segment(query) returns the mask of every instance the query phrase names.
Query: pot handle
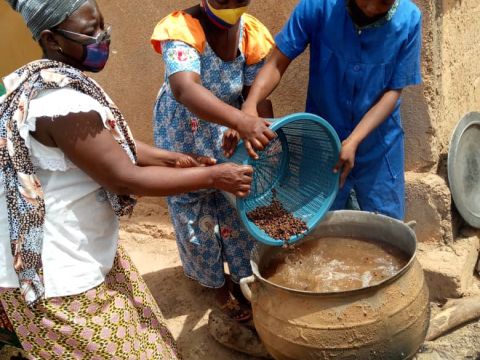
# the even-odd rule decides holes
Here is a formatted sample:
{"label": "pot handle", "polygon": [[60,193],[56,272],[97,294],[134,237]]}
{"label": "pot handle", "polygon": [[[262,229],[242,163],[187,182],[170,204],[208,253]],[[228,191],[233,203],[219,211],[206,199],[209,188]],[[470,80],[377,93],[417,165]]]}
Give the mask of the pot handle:
{"label": "pot handle", "polygon": [[252,293],[250,288],[249,285],[256,281],[254,275],[251,275],[251,276],[243,278],[240,281],[240,287],[243,294],[247,300],[251,302],[252,297]]}
{"label": "pot handle", "polygon": [[408,222],[405,224],[413,230],[415,230],[415,228],[417,224],[418,223],[414,220],[412,220]]}

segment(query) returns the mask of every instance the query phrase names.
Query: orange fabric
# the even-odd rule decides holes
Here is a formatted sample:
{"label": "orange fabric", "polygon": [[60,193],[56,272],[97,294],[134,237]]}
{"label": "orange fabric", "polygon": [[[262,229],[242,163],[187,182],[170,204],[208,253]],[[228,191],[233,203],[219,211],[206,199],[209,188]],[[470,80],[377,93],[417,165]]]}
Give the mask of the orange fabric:
{"label": "orange fabric", "polygon": [[[183,11],[176,11],[161,20],[156,26],[151,38],[151,42],[156,52],[162,54],[161,41],[173,40],[182,41],[196,49],[202,55],[206,44],[206,37],[202,27],[199,21]],[[245,56],[247,65],[252,65],[257,63],[264,59],[269,53],[274,45],[274,41],[268,29],[258,20],[254,17],[248,14],[244,14],[242,18],[244,22],[244,30],[242,44],[242,51]]]}
{"label": "orange fabric", "polygon": [[274,41],[268,29],[256,18],[248,14],[244,14],[242,18],[244,22],[244,31],[242,45],[242,51],[245,56],[247,65],[252,65],[257,63],[264,59],[269,53],[273,47]]}
{"label": "orange fabric", "polygon": [[175,40],[182,41],[196,49],[199,53],[203,53],[205,47],[206,39],[203,29],[199,21],[194,18],[190,15],[182,11],[175,11],[160,21],[155,28],[151,38],[151,43],[156,52],[160,54],[162,53],[161,44],[162,41],[171,40]]}

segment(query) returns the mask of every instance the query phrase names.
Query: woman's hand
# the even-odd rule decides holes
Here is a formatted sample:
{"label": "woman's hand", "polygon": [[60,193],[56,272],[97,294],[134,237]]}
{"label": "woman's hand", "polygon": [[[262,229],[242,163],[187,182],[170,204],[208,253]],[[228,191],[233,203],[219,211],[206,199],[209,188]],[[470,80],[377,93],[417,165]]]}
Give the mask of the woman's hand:
{"label": "woman's hand", "polygon": [[239,165],[232,163],[225,163],[212,167],[213,174],[214,188],[231,193],[239,197],[244,197],[248,196],[252,180],[253,170],[252,166]]}
{"label": "woman's hand", "polygon": [[339,159],[333,170],[336,173],[341,170],[340,181],[340,187],[342,188],[344,185],[348,175],[353,168],[355,164],[355,160],[356,152],[358,147],[358,143],[348,138],[342,142],[342,147],[340,152]]}
{"label": "woman's hand", "polygon": [[222,146],[224,153],[225,157],[230,158],[233,154],[236,149],[237,146],[240,139],[240,136],[238,132],[232,129],[227,129],[224,134],[223,137],[223,141]]}
{"label": "woman's hand", "polygon": [[257,104],[249,102],[247,101],[243,103],[241,110],[245,113],[251,116],[257,117],[259,116],[258,112],[258,108]]}
{"label": "woman's hand", "polygon": [[348,175],[354,166],[355,162],[355,157],[358,145],[391,115],[401,95],[401,90],[387,90],[380,98],[377,102],[364,116],[347,139],[342,142],[342,147],[339,160],[334,168],[334,172],[338,172],[342,168],[343,168],[340,180],[340,185],[342,188]]}
{"label": "woman's hand", "polygon": [[241,120],[237,125],[236,129],[243,140],[248,154],[254,159],[258,159],[258,156],[255,150],[264,150],[270,141],[276,137],[276,133],[269,128],[270,123],[264,119],[246,114],[248,113],[243,113]]}
{"label": "woman's hand", "polygon": [[175,161],[174,168],[186,168],[197,167],[212,166],[216,164],[216,159],[210,157],[193,155],[194,154],[179,154]]}
{"label": "woman's hand", "polygon": [[[257,119],[257,124],[263,125],[268,127],[272,124],[261,117],[273,118],[273,107],[270,100],[263,100],[258,105],[246,102],[244,102],[241,109],[248,121],[251,119]],[[250,141],[240,134],[239,135],[245,142],[245,146],[250,156],[256,159],[258,157],[253,148],[259,150],[263,150],[276,135],[271,129],[267,129],[263,128],[258,130],[260,134],[260,138],[254,138]],[[224,146],[225,144],[225,137],[224,139]]]}

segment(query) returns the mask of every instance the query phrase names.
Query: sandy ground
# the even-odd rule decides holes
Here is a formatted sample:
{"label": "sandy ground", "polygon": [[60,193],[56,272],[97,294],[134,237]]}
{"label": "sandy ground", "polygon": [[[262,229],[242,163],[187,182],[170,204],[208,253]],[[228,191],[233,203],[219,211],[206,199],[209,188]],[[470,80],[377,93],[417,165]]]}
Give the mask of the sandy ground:
{"label": "sandy ground", "polygon": [[122,242],[137,265],[159,305],[169,328],[177,340],[180,350],[186,360],[199,360],[226,359],[245,360],[251,358],[234,352],[218,344],[208,333],[207,325],[209,310],[216,305],[211,292],[184,276],[177,250],[174,233],[165,204],[163,200],[147,198],[142,200],[136,209],[134,217],[123,222],[121,236]]}
{"label": "sandy ground", "polygon": [[[149,287],[161,308],[167,324],[177,341],[185,360],[245,360],[253,358],[230,350],[217,343],[210,335],[207,328],[208,314],[215,305],[212,295],[207,289],[201,287],[184,276],[178,254],[173,231],[164,201],[157,199],[144,198],[139,204],[132,219],[123,220],[121,232],[121,240],[146,280]],[[480,360],[480,322],[474,322],[458,330],[431,343],[426,343],[421,354],[417,355],[417,360],[458,360],[463,359]],[[7,359],[12,352],[4,350],[0,355],[0,359]],[[437,308],[433,304],[432,313],[438,312]]]}
{"label": "sandy ground", "polygon": [[[416,360],[458,360],[463,359],[476,360],[480,360],[480,321],[475,321],[465,326],[461,327],[455,331],[432,342],[426,342],[417,356]],[[432,304],[432,316],[439,312],[440,308],[434,304]]]}
{"label": "sandy ground", "polygon": [[[129,220],[123,222],[122,229],[122,240],[147,282],[162,310],[168,325],[178,342],[179,347],[186,360],[209,360],[214,359],[237,360],[250,359],[252,358],[229,350],[213,340],[207,329],[208,313],[215,304],[209,292],[184,276],[178,256],[174,235],[165,204],[162,200],[146,198],[142,201],[137,208],[135,215]],[[426,343],[417,358],[419,360],[458,360],[463,359],[480,360],[480,320],[461,328],[456,331],[433,342]],[[432,303],[432,314],[438,313],[438,307]]]}

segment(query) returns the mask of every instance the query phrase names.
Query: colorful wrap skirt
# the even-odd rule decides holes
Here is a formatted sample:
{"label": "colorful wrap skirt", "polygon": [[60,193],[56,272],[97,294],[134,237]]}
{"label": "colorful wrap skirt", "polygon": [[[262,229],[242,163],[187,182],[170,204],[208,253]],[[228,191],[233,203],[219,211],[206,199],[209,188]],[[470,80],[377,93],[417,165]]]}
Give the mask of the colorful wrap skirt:
{"label": "colorful wrap skirt", "polygon": [[15,346],[19,343],[31,359],[132,359],[180,359],[174,340],[162,319],[162,315],[157,304],[140,274],[125,251],[119,246],[113,267],[103,283],[97,287],[79,295],[45,299],[31,309],[27,307],[18,289],[1,289],[0,298],[4,313],[0,317],[0,322],[5,323],[0,333],[5,339],[4,343]]}

